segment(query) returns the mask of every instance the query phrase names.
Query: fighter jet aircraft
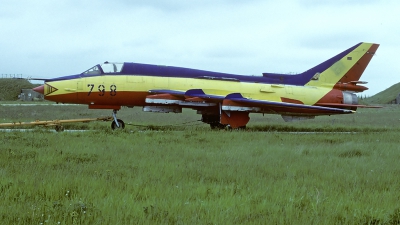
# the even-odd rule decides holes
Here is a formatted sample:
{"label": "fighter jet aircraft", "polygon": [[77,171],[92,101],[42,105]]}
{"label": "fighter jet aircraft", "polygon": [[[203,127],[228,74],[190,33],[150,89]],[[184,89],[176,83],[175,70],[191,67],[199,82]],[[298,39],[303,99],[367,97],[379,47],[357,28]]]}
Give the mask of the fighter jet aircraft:
{"label": "fighter jet aircraft", "polygon": [[264,73],[260,76],[249,76],[215,72],[178,67],[143,64],[129,62],[121,63],[106,62],[95,66],[79,74],[49,79],[45,79],[45,84],[33,89],[43,94],[45,99],[60,103],[72,103],[88,105],[89,109],[111,109],[114,120],[111,125],[112,129],[124,128],[124,122],[116,117],[116,113],[123,106],[132,107],[137,106],[142,107],[145,112],[181,113],[183,108],[192,108],[202,115],[201,121],[208,124],[213,128],[244,128],[250,119],[249,113],[280,114],[285,121],[311,119],[318,115],[350,114],[355,112],[358,107],[367,107],[358,104],[358,99],[355,93],[367,90],[365,86],[358,85],[367,83],[359,80],[379,45],[371,43],[360,43],[304,72],[296,75],[284,74]]}

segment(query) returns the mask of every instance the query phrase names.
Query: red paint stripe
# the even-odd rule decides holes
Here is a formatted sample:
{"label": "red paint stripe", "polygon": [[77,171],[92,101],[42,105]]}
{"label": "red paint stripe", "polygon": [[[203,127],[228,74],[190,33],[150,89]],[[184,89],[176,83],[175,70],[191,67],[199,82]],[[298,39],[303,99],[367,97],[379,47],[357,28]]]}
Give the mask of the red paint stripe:
{"label": "red paint stripe", "polygon": [[367,51],[367,53],[363,55],[353,67],[339,80],[339,82],[344,83],[350,82],[353,81],[358,81],[366,68],[368,65],[373,56],[377,50],[379,46],[379,44],[373,44]]}
{"label": "red paint stripe", "polygon": [[100,92],[93,92],[89,95],[85,92],[72,93],[57,95],[45,96],[45,99],[48,100],[63,103],[71,103],[93,105],[104,105],[127,106],[141,106],[145,105],[145,97],[150,94],[147,92],[129,92],[119,91],[115,96],[111,96],[108,92],[104,94]]}
{"label": "red paint stripe", "polygon": [[[84,92],[78,93],[71,93],[60,95],[45,96],[44,99],[62,103],[73,103],[89,105],[92,108],[99,108],[116,109],[121,106],[142,106],[146,105],[145,100],[149,93],[147,92],[127,92],[119,91],[116,96],[106,95],[102,96],[102,92],[92,92],[88,97],[88,93]],[[261,109],[267,113],[278,114],[301,115],[319,115],[334,114],[334,112],[328,112],[316,109],[303,109],[286,107],[272,106]],[[234,117],[230,118],[224,118],[224,122],[227,122],[232,125],[239,127],[247,124],[248,113],[239,114],[235,112],[231,112]],[[337,90],[333,90],[323,98],[325,103],[327,102],[334,103],[340,103],[341,98],[336,98],[341,91]],[[232,102],[231,102],[232,105],[237,105]],[[336,101],[331,101],[332,99]],[[247,116],[243,114],[247,114]]]}
{"label": "red paint stripe", "polygon": [[303,102],[299,100],[293,99],[282,97],[281,96],[281,101],[284,102],[289,103],[300,104],[304,104]]}

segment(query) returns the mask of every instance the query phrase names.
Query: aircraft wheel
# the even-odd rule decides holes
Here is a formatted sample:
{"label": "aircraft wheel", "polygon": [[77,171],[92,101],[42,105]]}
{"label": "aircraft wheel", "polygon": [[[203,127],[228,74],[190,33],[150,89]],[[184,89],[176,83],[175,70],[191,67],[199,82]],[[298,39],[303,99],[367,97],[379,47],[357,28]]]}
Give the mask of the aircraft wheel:
{"label": "aircraft wheel", "polygon": [[117,123],[116,125],[115,121],[112,121],[112,122],[111,126],[112,130],[119,129],[123,129],[125,128],[125,124],[124,123],[121,119],[117,119],[119,126],[118,128]]}
{"label": "aircraft wheel", "polygon": [[63,132],[64,131],[64,127],[61,125],[56,125],[55,128],[56,132]]}

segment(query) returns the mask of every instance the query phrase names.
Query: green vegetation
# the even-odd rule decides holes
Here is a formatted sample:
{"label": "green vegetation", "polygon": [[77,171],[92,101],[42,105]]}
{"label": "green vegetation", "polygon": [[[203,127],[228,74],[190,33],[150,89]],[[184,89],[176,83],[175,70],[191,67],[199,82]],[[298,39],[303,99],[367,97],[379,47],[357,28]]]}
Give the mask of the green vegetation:
{"label": "green vegetation", "polygon": [[[357,113],[349,115],[327,116],[320,116],[315,119],[290,123],[285,123],[279,115],[259,114],[250,114],[251,119],[248,125],[248,130],[253,131],[297,131],[301,132],[308,131],[322,132],[343,131],[349,132],[358,131],[382,131],[394,129],[399,129],[400,117],[399,115],[400,105],[385,105],[384,108],[374,109],[358,109]],[[24,102],[22,106],[9,106],[0,101],[0,123],[21,122],[27,122],[37,120],[47,120],[66,119],[89,118],[104,117],[111,116],[111,110],[89,110],[87,106],[81,105],[70,105],[54,104],[47,102],[34,102],[33,104]],[[193,127],[208,130],[209,126],[199,121],[201,117],[193,110],[184,110],[182,114],[166,113],[148,113],[142,112],[140,107],[131,108],[124,108],[118,112],[117,116],[125,121],[127,130],[134,131],[144,128],[154,130],[178,130],[183,131]],[[66,129],[101,129],[105,130],[110,127],[110,123],[106,122],[92,122],[90,123],[84,123],[66,124]]]}
{"label": "green vegetation", "polygon": [[380,92],[373,96],[365,99],[366,102],[372,104],[389,104],[399,95],[400,91],[400,83],[398,83],[393,85],[387,89],[381,92]]}
{"label": "green vegetation", "polygon": [[18,99],[18,95],[21,93],[21,89],[30,89],[34,87],[39,86],[37,85],[31,84],[28,80],[24,79],[4,78],[5,79],[0,79],[0,91],[1,89],[0,96],[0,101],[11,101],[16,100]]}
{"label": "green vegetation", "polygon": [[[69,132],[55,133],[39,127],[27,132],[0,132],[0,207],[0,220],[5,224],[331,224],[400,224],[400,185],[398,181],[400,152],[399,147],[400,106],[390,105],[380,109],[362,109],[354,115],[319,117],[314,120],[286,123],[277,115],[253,115],[247,131],[211,131],[208,126],[198,122],[199,116],[193,111],[186,111],[182,114],[161,114],[141,112],[137,109],[123,109],[117,115],[128,124],[125,130],[112,132],[106,122],[72,124],[66,129],[89,129],[84,132]],[[3,122],[99,117],[111,114],[106,110],[88,110],[86,106],[37,105],[33,106],[0,106]],[[297,131],[301,133],[291,133],[287,131]]]}
{"label": "green vegetation", "polygon": [[277,224],[378,224],[398,224],[400,217],[399,204],[398,161],[400,157],[398,135],[390,132],[379,135],[374,133],[338,134],[305,134],[242,132],[214,132],[201,130],[153,132],[124,132],[50,133],[37,130],[33,132],[4,133],[1,141],[0,160],[2,177],[0,191],[2,199],[0,217],[5,224],[24,224],[55,223],[70,224],[237,224],[249,223],[262,224],[266,223]]}

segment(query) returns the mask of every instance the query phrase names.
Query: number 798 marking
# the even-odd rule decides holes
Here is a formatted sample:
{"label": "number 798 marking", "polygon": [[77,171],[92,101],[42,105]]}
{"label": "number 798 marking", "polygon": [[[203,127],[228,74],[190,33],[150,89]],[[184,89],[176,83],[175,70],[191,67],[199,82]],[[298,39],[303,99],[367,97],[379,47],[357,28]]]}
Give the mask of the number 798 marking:
{"label": "number 798 marking", "polygon": [[[110,85],[110,95],[112,96],[116,96],[117,94],[117,86],[115,84],[111,84],[113,85]],[[102,84],[98,86],[99,96],[104,96],[106,92],[104,91],[106,90],[104,84],[103,86]],[[95,85],[93,84],[87,84],[87,87],[91,88],[90,89],[87,95],[88,96],[90,96],[92,92]]]}

